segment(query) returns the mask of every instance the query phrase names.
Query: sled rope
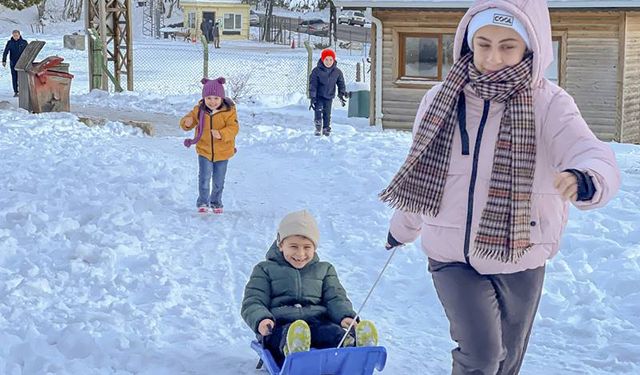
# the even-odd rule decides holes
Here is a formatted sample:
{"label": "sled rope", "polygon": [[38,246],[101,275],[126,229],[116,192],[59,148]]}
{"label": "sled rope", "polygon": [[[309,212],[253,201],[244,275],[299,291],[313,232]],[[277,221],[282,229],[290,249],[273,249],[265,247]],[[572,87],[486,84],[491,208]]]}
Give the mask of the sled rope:
{"label": "sled rope", "polygon": [[366,304],[373,291],[377,285],[396,252],[398,247],[394,247],[392,251],[374,283],[370,289],[368,293],[352,321],[338,345],[337,348],[341,348],[346,338],[356,322],[359,317],[362,310]]}

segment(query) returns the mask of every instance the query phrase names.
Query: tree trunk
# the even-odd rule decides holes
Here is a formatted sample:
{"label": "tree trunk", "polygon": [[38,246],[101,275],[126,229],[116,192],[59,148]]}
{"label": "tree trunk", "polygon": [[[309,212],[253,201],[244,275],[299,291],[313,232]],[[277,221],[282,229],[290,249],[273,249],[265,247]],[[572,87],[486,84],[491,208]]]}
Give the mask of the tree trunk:
{"label": "tree trunk", "polygon": [[166,16],[168,17],[166,18],[171,18],[173,9],[176,4],[176,0],[171,0],[170,3],[170,5]]}
{"label": "tree trunk", "polygon": [[331,39],[333,39],[334,43],[334,47],[337,43],[337,10],[335,5],[334,4],[333,0],[329,0],[330,10],[330,27],[329,40],[329,44],[331,44]]}
{"label": "tree trunk", "polygon": [[38,17],[39,20],[43,20],[45,11],[46,4],[47,0],[43,0],[42,2],[37,5]]}
{"label": "tree trunk", "polygon": [[264,31],[262,36],[262,40],[270,42],[271,40],[272,17],[273,15],[273,4],[274,0],[266,0],[266,9],[264,27]]}

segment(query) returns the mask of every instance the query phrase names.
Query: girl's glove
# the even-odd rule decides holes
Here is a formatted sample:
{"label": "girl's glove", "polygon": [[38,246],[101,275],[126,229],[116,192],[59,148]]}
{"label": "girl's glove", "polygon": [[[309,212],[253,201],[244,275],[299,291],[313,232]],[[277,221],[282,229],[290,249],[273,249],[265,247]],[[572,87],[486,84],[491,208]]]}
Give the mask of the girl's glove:
{"label": "girl's glove", "polygon": [[316,106],[316,99],[311,97],[310,102],[309,110],[314,110],[315,112]]}

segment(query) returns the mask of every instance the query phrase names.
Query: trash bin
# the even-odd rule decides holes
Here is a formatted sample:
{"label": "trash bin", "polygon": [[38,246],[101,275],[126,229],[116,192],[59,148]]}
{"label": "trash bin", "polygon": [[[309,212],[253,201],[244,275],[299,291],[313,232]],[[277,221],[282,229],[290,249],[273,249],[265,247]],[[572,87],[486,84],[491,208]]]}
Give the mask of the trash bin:
{"label": "trash bin", "polygon": [[70,111],[69,97],[71,81],[74,76],[68,73],[69,68],[69,64],[61,62],[64,60],[62,57],[54,56],[49,57],[39,63],[34,61],[37,55],[45,45],[45,41],[34,41],[29,43],[16,64],[16,70],[18,73],[19,95],[19,107],[35,113],[58,111]]}
{"label": "trash bin", "polygon": [[348,117],[358,117],[369,118],[370,102],[370,91],[366,89],[355,91],[351,91],[348,104]]}
{"label": "trash bin", "polygon": [[29,86],[31,107],[31,111],[35,113],[48,112],[70,112],[70,103],[69,99],[71,82],[74,76],[66,72],[60,70],[56,70],[64,59],[57,56],[52,56],[35,65],[28,71],[29,77]]}

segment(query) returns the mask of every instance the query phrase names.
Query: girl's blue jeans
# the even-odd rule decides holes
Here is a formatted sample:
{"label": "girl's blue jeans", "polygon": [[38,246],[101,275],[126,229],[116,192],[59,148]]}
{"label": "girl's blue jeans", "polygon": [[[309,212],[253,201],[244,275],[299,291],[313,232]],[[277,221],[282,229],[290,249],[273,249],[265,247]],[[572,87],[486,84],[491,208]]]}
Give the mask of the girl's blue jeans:
{"label": "girl's blue jeans", "polygon": [[198,154],[199,174],[198,182],[199,194],[197,201],[197,207],[208,206],[212,208],[222,208],[223,206],[221,199],[226,175],[228,160],[217,161],[213,162]]}

